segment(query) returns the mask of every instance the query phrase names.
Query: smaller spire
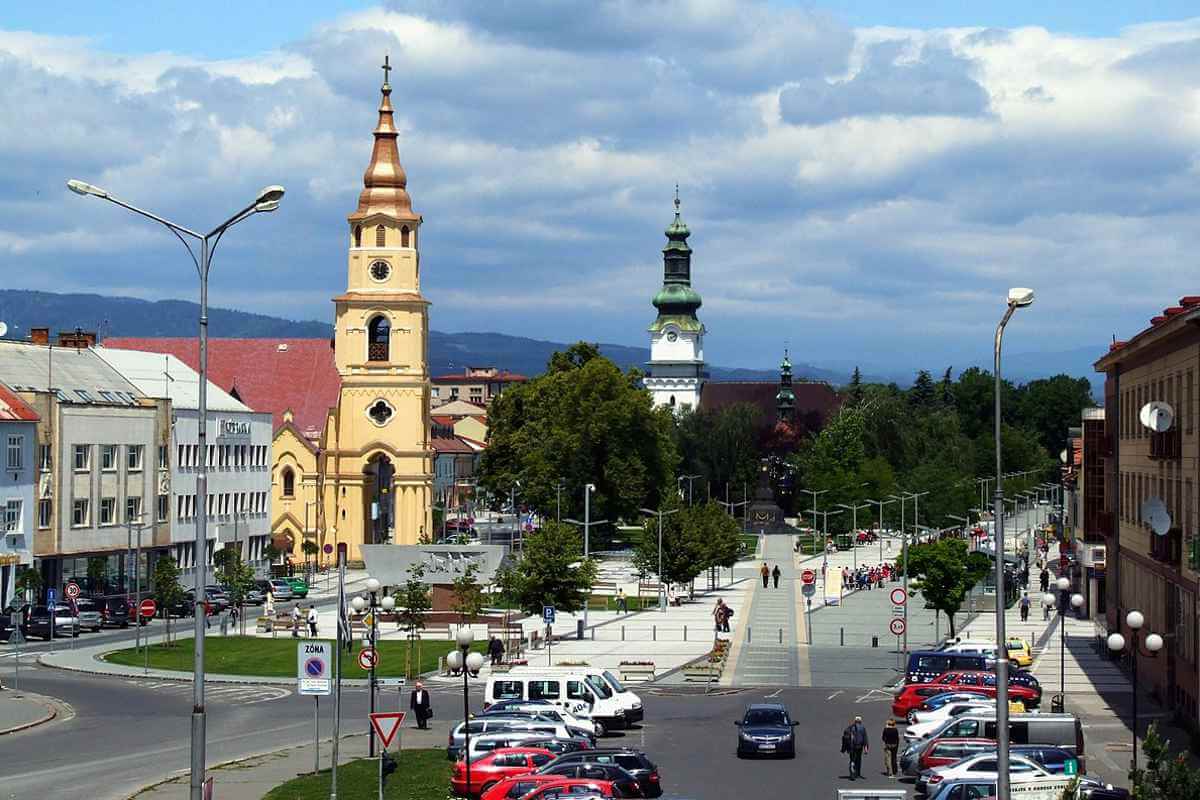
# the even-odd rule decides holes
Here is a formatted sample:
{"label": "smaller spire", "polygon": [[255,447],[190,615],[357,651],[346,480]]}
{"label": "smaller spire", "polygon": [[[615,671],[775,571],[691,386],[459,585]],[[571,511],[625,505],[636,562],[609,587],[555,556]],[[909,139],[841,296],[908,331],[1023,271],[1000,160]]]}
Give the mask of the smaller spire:
{"label": "smaller spire", "polygon": [[674,205],[676,214],[678,215],[680,211],[679,186],[677,182],[675,185],[675,190]]}
{"label": "smaller spire", "polygon": [[384,78],[383,89],[390,92],[389,73],[393,69],[390,65],[390,56],[385,53],[385,61],[381,68],[384,72],[385,77]]}

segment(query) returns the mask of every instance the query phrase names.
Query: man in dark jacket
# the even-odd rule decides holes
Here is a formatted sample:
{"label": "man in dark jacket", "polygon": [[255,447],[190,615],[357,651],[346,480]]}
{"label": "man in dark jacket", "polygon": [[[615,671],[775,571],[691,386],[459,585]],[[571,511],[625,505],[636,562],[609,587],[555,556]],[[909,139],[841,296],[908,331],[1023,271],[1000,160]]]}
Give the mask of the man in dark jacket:
{"label": "man in dark jacket", "polygon": [[866,730],[863,724],[861,716],[856,716],[853,721],[844,731],[842,737],[842,752],[848,754],[849,760],[849,776],[851,780],[862,778],[861,767],[863,754],[870,751]]}
{"label": "man in dark jacket", "polygon": [[505,646],[499,637],[493,635],[490,639],[488,645],[488,652],[491,659],[491,665],[494,666],[501,664],[505,650]]}
{"label": "man in dark jacket", "polygon": [[781,569],[777,563],[771,573],[772,575],[774,588],[778,588],[781,575]]}
{"label": "man in dark jacket", "polygon": [[410,709],[413,711],[417,721],[417,727],[420,729],[427,729],[427,722],[433,715],[431,705],[429,692],[425,690],[422,681],[417,681],[410,698]]}

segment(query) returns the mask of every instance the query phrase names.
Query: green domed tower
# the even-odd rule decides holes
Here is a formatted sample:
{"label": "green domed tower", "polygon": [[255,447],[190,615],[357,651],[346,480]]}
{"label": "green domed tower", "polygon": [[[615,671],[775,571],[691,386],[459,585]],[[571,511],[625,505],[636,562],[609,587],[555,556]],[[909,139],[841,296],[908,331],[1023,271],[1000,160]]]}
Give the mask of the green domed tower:
{"label": "green domed tower", "polygon": [[780,365],[780,387],[776,397],[776,402],[778,421],[789,423],[793,422],[795,411],[795,396],[792,386],[792,367],[786,348],[784,358]]}
{"label": "green domed tower", "polygon": [[654,295],[652,303],[659,313],[649,329],[651,336],[651,354],[645,386],[651,391],[656,404],[679,408],[686,406],[698,408],[702,384],[707,377],[703,355],[703,337],[706,331],[696,314],[703,301],[691,284],[691,249],[687,241],[691,232],[681,216],[677,185],[674,203],[675,217],[665,232],[669,243],[663,248],[664,268],[662,288]]}

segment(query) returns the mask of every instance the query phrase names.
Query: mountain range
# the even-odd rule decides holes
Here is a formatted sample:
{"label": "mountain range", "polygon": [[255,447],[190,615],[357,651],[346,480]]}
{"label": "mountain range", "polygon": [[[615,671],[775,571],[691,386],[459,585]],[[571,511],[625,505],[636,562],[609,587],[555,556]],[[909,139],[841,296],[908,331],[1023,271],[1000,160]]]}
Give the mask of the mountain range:
{"label": "mountain range", "polygon": [[[199,306],[191,301],[171,300],[150,301],[128,297],[0,289],[0,319],[7,327],[6,338],[27,338],[30,327],[50,327],[53,331],[80,328],[96,331],[102,341],[107,336],[150,337],[195,336]],[[495,366],[526,375],[542,373],[552,353],[568,346],[563,343],[489,332],[429,332],[429,369],[435,375],[457,372],[468,366]],[[330,338],[333,326],[321,321],[299,321],[230,309],[209,307],[210,330],[214,335],[230,338]],[[1064,351],[1014,354],[1005,356],[1005,376],[1017,383],[1060,373],[1090,378],[1095,398],[1102,398],[1103,377],[1093,372],[1091,364],[1106,348],[1088,347]],[[903,365],[838,361],[820,364],[795,363],[796,378],[842,385],[848,382],[855,366],[860,367],[864,380],[911,385],[917,366],[906,370]],[[601,352],[624,369],[631,367],[643,368],[650,355],[648,348],[600,342]],[[777,371],[709,365],[709,372],[713,380],[778,380]],[[990,370],[990,362],[976,365]]]}

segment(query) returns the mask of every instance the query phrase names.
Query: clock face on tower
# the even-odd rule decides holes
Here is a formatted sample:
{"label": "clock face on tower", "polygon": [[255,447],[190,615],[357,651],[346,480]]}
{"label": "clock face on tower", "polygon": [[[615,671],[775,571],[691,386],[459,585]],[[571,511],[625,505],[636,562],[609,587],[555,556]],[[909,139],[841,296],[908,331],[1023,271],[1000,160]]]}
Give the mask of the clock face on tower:
{"label": "clock face on tower", "polygon": [[667,340],[670,342],[674,342],[677,340],[678,336],[675,331],[669,331],[666,336]]}
{"label": "clock face on tower", "polygon": [[370,266],[370,274],[373,279],[381,282],[387,280],[390,274],[391,266],[385,261],[379,260],[374,262]]}

